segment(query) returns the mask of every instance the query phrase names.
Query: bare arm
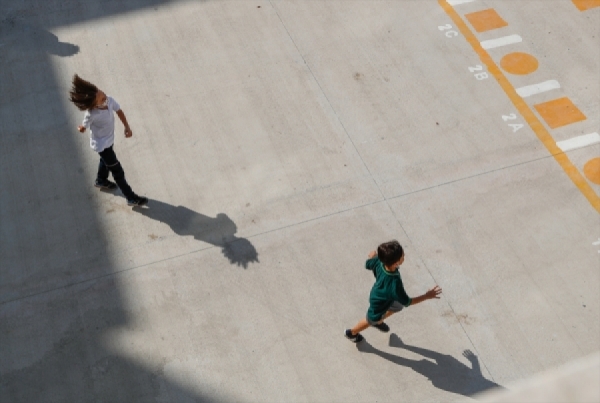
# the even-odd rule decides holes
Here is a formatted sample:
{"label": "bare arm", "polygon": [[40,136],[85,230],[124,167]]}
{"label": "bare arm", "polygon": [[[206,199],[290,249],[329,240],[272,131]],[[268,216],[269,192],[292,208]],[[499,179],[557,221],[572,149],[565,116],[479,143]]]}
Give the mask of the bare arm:
{"label": "bare arm", "polygon": [[80,133],[84,133],[85,132],[87,127],[89,127],[91,118],[89,111],[86,111],[85,115],[84,113],[84,118],[82,124],[77,127],[79,128],[77,128]]}
{"label": "bare arm", "polygon": [[411,306],[422,302],[429,299],[440,299],[439,294],[443,293],[442,292],[442,289],[438,286],[436,285],[435,287],[429,290],[424,294],[420,296],[416,297],[412,299]]}
{"label": "bare arm", "polygon": [[123,111],[121,110],[116,111],[116,112],[119,118],[123,124],[125,128],[125,137],[129,138],[130,137],[132,136],[132,132],[130,128],[125,115]]}

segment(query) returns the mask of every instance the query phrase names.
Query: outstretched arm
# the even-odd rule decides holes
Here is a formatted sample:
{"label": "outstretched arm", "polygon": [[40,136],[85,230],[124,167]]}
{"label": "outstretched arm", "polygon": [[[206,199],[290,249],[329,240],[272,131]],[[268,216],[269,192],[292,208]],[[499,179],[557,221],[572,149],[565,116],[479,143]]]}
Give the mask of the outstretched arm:
{"label": "outstretched arm", "polygon": [[125,128],[125,137],[129,138],[130,137],[132,136],[132,132],[129,126],[125,115],[123,111],[121,109],[117,111],[116,112],[119,118],[123,124]]}
{"label": "outstretched arm", "polygon": [[443,293],[442,292],[442,289],[438,286],[436,285],[435,287],[429,290],[424,294],[420,296],[416,297],[412,299],[411,306],[419,303],[429,299],[440,299],[439,294]]}

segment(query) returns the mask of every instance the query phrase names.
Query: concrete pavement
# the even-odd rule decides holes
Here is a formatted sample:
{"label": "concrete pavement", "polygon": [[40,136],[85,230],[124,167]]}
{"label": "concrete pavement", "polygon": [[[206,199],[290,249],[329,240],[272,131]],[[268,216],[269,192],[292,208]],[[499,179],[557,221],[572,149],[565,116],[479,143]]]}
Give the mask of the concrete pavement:
{"label": "concrete pavement", "polygon": [[[600,350],[599,199],[598,142],[582,143],[581,136],[600,132],[600,7],[586,9],[571,0],[529,1],[521,7],[510,1],[106,1],[2,1],[0,16],[0,185],[0,400],[13,402],[358,401],[457,401],[495,387],[502,387]],[[125,140],[118,122],[115,148],[133,190],[151,198],[148,208],[128,208],[120,193],[100,192],[92,186],[98,159],[85,136],[74,130],[83,115],[66,99],[74,72],[95,83],[121,104],[135,135]],[[415,297],[438,283],[443,289],[443,298],[410,308],[389,319],[391,335],[368,329],[365,344],[355,346],[342,333],[365,314],[373,275],[362,269],[367,253],[388,239],[398,239],[407,251],[401,271],[408,293]],[[515,89],[555,79],[561,87],[521,98]],[[484,50],[480,42],[518,36],[521,41]],[[578,145],[563,152],[556,142]]]}

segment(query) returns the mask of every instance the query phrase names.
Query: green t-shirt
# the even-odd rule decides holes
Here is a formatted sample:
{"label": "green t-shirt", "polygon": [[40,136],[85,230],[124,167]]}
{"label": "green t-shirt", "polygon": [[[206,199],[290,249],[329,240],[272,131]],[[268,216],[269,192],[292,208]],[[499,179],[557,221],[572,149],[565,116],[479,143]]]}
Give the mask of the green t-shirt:
{"label": "green t-shirt", "polygon": [[379,321],[392,305],[395,300],[407,307],[411,305],[412,299],[407,295],[402,282],[399,271],[391,272],[385,270],[383,263],[376,257],[366,261],[365,265],[366,269],[371,270],[375,277],[375,283],[372,288],[369,299],[370,305],[367,314],[368,319],[372,321]]}

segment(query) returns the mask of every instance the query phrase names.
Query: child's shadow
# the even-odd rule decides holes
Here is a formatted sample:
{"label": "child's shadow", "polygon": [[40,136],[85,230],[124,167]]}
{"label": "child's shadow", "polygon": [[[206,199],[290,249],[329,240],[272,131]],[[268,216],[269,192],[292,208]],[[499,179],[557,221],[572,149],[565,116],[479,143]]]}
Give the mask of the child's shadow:
{"label": "child's shadow", "polygon": [[404,344],[398,336],[392,333],[390,337],[389,345],[411,351],[429,359],[414,360],[390,354],[375,348],[365,341],[357,344],[358,350],[365,353],[372,353],[398,365],[408,367],[428,378],[435,387],[450,392],[470,396],[494,388],[502,388],[501,386],[485,378],[482,373],[477,356],[469,350],[465,350],[463,354],[471,363],[471,368],[465,365],[453,357],[423,348]]}
{"label": "child's shadow", "polygon": [[222,248],[222,253],[229,259],[230,263],[246,268],[250,262],[258,262],[258,253],[250,241],[244,238],[239,238],[234,235],[237,231],[236,225],[226,214],[220,213],[214,218],[193,211],[183,206],[175,206],[156,200],[149,200],[147,209],[135,207],[133,210],[145,216],[169,225],[176,234],[183,236],[191,235],[196,239]]}

